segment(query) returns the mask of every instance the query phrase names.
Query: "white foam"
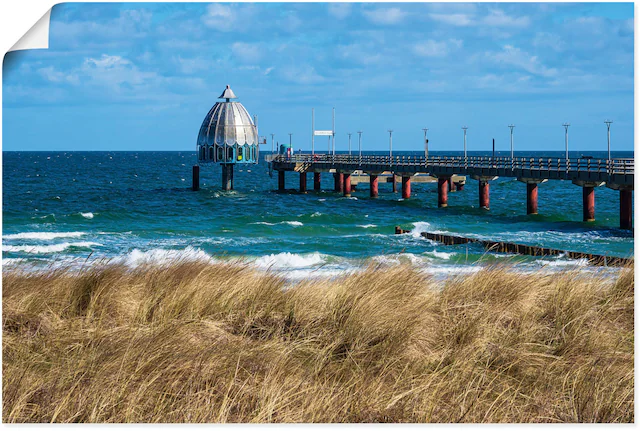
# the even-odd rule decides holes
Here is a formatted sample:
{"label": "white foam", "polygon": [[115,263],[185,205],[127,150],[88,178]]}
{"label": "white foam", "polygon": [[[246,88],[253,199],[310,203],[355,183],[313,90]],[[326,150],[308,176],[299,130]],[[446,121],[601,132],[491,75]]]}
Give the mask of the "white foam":
{"label": "white foam", "polygon": [[86,232],[22,232],[22,233],[3,235],[3,239],[7,240],[22,239],[49,240],[59,238],[77,238],[83,236],[87,234]]}
{"label": "white foam", "polygon": [[260,268],[271,268],[279,270],[293,268],[307,268],[320,265],[326,262],[326,256],[316,252],[308,254],[298,254],[287,252],[282,252],[284,253],[265,255],[258,258],[253,263]]}
{"label": "white foam", "polygon": [[92,212],[89,212],[85,213],[80,213],[82,217],[89,219],[93,219],[94,218],[94,214]]}
{"label": "white foam", "polygon": [[101,246],[102,244],[91,242],[75,242],[73,243],[66,242],[62,243],[43,246],[33,245],[3,245],[3,252],[22,252],[34,254],[39,254],[58,253],[70,248],[90,248],[94,246]]}
{"label": "white foam", "polygon": [[452,256],[456,254],[457,253],[440,252],[434,249],[433,251],[429,251],[422,253],[425,255],[432,256],[438,259],[449,260]]}
{"label": "white foam", "polygon": [[322,215],[322,213],[318,212],[313,212],[315,213],[311,214],[311,217],[318,217]]}
{"label": "white foam", "polygon": [[374,224],[366,224],[364,225],[357,225],[358,227],[365,228],[365,229],[368,228],[374,228],[378,226]]}
{"label": "white foam", "polygon": [[431,226],[431,224],[427,222],[413,222],[414,228],[409,232],[411,236],[412,236],[416,238],[423,238],[421,235],[422,232],[426,232]]}
{"label": "white foam", "polygon": [[139,249],[135,249],[122,258],[116,260],[116,262],[120,262],[130,267],[136,267],[145,264],[157,264],[162,265],[175,263],[177,261],[187,262],[191,261],[216,262],[214,259],[202,250],[190,246],[183,249],[154,249],[143,251]]}
{"label": "white foam", "polygon": [[250,224],[273,226],[279,224],[286,224],[297,227],[299,226],[303,226],[303,223],[298,221],[284,221],[276,223],[268,222],[255,222]]}

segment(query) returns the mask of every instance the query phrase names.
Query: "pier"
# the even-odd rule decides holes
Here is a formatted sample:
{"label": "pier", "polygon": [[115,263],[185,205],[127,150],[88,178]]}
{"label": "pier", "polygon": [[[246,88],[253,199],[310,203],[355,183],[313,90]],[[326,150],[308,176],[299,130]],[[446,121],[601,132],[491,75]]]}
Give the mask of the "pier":
{"label": "pier", "polygon": [[408,200],[411,196],[411,181],[430,176],[437,184],[439,207],[447,207],[449,191],[464,190],[467,176],[478,182],[478,207],[490,210],[490,182],[500,177],[510,177],[526,184],[527,214],[538,214],[538,186],[550,180],[568,181],[583,189],[583,222],[595,222],[595,189],[602,186],[620,191],[620,228],[632,230],[632,195],[634,184],[634,159],[550,158],[474,157],[438,156],[361,156],[318,154],[296,154],[292,155],[266,155],[271,171],[276,171],[278,176],[278,191],[284,191],[286,171],[300,174],[300,191],[306,193],[307,173],[313,173],[315,191],[320,191],[320,179],[323,172],[334,176],[334,191],[350,197],[355,185],[368,177],[370,198],[379,197],[379,178],[391,178],[393,192],[397,191],[397,183],[401,183],[402,197]]}

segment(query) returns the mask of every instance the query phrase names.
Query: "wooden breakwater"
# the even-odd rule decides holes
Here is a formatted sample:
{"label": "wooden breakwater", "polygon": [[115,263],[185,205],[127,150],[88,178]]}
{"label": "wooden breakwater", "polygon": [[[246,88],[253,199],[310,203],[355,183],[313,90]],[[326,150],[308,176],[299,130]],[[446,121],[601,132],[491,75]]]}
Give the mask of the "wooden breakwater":
{"label": "wooden breakwater", "polygon": [[[433,241],[437,241],[446,245],[452,245],[474,243],[480,244],[488,251],[535,256],[554,256],[563,255],[569,258],[576,259],[586,259],[590,265],[599,266],[625,266],[632,263],[633,259],[578,252],[542,247],[520,244],[505,242],[490,241],[478,239],[445,234],[436,233],[422,232],[421,236]],[[399,234],[409,233],[409,230],[404,230],[397,226],[394,233]]]}

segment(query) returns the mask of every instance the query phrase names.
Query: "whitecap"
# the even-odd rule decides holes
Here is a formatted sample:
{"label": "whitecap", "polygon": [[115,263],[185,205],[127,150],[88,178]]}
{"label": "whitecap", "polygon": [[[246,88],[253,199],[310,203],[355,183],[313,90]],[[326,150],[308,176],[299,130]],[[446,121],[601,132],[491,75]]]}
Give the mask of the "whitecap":
{"label": "whitecap", "polygon": [[358,227],[365,228],[365,229],[368,228],[374,228],[378,226],[374,224],[366,224],[364,225],[357,225]]}
{"label": "whitecap", "polygon": [[85,218],[89,219],[93,219],[94,218],[94,214],[91,212],[82,213],[81,211],[80,215]]}
{"label": "whitecap", "polygon": [[286,269],[291,268],[305,268],[322,264],[326,262],[326,256],[316,252],[308,254],[298,254],[287,252],[282,252],[284,253],[265,255],[258,258],[254,261],[255,265],[260,268]]}
{"label": "whitecap", "polygon": [[455,255],[457,253],[440,252],[434,249],[433,251],[428,251],[423,253],[423,254],[428,256],[432,256],[439,259],[448,260],[452,257],[451,256]]}
{"label": "whitecap", "polygon": [[3,252],[21,252],[33,254],[41,254],[56,253],[64,251],[70,248],[90,248],[94,246],[101,246],[102,244],[91,242],[75,242],[73,243],[65,242],[63,243],[48,245],[2,245]]}
{"label": "whitecap", "polygon": [[414,228],[409,232],[411,236],[412,236],[416,238],[423,238],[421,235],[422,232],[426,232],[431,226],[431,224],[427,222],[413,222]]}
{"label": "whitecap", "polygon": [[139,249],[135,249],[122,258],[116,260],[116,262],[120,262],[130,267],[136,267],[145,264],[156,264],[163,265],[176,263],[176,261],[187,262],[199,261],[206,262],[215,262],[215,259],[202,250],[190,246],[183,249],[154,249],[143,251]]}
{"label": "whitecap", "polygon": [[3,235],[3,239],[7,240],[22,239],[49,240],[59,238],[75,238],[83,236],[87,234],[86,232],[22,232],[22,233]]}

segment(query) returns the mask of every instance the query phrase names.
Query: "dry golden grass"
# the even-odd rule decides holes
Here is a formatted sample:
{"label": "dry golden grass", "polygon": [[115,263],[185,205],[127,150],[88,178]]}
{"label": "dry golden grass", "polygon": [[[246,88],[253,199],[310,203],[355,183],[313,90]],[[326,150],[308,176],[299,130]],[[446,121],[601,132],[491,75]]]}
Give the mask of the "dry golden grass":
{"label": "dry golden grass", "polygon": [[289,286],[275,274],[254,271],[241,264],[179,263],[165,267],[147,267],[131,270],[116,265],[86,269],[79,274],[64,270],[41,273],[3,273],[3,421],[8,422],[543,422],[633,422],[633,268],[624,269],[617,280],[574,272],[522,275],[507,267],[489,267],[475,274],[438,281],[404,267],[374,268],[336,280],[306,280]]}

